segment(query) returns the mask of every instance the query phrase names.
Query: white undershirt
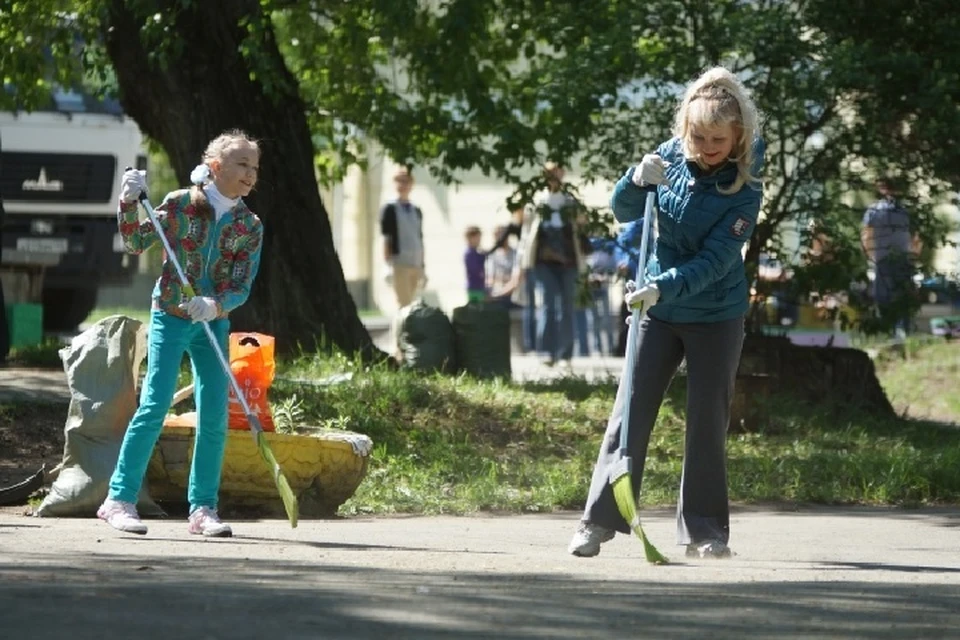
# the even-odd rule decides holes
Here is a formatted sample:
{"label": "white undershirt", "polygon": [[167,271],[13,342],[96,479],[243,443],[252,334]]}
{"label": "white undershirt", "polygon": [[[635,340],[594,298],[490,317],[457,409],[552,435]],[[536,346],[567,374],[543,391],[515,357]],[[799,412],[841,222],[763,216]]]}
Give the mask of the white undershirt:
{"label": "white undershirt", "polygon": [[542,220],[541,225],[557,227],[562,227],[564,222],[560,213],[561,209],[567,204],[567,196],[562,192],[549,192],[545,199],[545,203],[552,211],[551,218]]}
{"label": "white undershirt", "polygon": [[203,186],[204,193],[215,212],[216,221],[219,221],[222,215],[236,206],[240,200],[239,197],[231,199],[223,195],[217,188],[213,182],[211,182]]}

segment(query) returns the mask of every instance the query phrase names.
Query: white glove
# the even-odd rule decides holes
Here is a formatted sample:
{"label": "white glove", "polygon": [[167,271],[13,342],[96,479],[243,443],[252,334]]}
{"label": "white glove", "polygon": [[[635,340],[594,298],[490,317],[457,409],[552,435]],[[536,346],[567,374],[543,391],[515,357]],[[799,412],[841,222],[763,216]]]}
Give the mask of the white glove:
{"label": "white glove", "polygon": [[635,309],[639,310],[641,314],[646,313],[650,307],[657,303],[660,294],[658,287],[654,284],[649,284],[643,286],[636,290],[627,292],[624,299],[628,308],[632,310]]}
{"label": "white glove", "polygon": [[120,198],[125,202],[136,202],[142,193],[147,191],[146,176],[146,171],[134,170],[132,169],[124,172],[121,181],[121,185]]}
{"label": "white glove", "polygon": [[195,296],[185,303],[180,305],[180,308],[188,314],[193,321],[198,322],[209,322],[217,318],[218,312],[218,307],[216,302],[213,298],[207,297]]}
{"label": "white glove", "polygon": [[664,162],[662,158],[654,154],[647,154],[642,159],[635,169],[631,179],[637,186],[644,187],[651,185],[669,184],[669,180],[665,177],[665,169],[670,163]]}

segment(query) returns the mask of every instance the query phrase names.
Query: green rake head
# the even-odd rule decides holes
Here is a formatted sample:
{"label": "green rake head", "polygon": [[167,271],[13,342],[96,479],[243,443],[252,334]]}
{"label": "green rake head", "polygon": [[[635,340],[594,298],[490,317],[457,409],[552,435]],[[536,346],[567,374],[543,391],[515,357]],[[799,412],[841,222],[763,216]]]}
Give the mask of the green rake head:
{"label": "green rake head", "polygon": [[612,483],[614,497],[621,515],[628,524],[633,532],[639,537],[644,547],[645,556],[647,561],[653,564],[668,564],[669,560],[649,541],[641,525],[636,504],[636,500],[633,492],[630,474],[623,474]]}
{"label": "green rake head", "polygon": [[267,441],[267,437],[262,430],[256,433],[257,447],[262,458],[271,467],[274,480],[276,485],[292,528],[296,528],[298,523],[298,501],[280,467]]}

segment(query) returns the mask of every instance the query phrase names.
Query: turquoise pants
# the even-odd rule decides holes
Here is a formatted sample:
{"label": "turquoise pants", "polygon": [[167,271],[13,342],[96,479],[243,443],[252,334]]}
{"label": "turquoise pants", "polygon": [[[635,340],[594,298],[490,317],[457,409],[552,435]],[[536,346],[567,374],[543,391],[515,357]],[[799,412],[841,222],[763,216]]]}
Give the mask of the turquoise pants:
{"label": "turquoise pants", "polygon": [[[173,316],[161,311],[153,311],[149,333],[146,376],[142,387],[139,406],[126,431],[120,451],[118,462],[110,481],[109,497],[115,500],[136,503],[150,457],[162,429],[164,419],[171,405],[184,353],[188,353],[191,359],[194,383],[194,395],[198,417],[188,494],[191,511],[202,506],[216,508],[228,422],[228,379],[201,324]],[[219,319],[208,323],[226,356],[228,349],[229,319]]]}

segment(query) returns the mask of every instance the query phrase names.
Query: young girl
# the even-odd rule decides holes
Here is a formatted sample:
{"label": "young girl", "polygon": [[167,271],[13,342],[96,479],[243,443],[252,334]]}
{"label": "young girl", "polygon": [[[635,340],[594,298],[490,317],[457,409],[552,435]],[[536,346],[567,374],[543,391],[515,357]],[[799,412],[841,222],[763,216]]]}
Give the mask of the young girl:
{"label": "young girl", "polygon": [[759,138],[757,111],[741,82],[725,68],[710,69],[688,87],[675,117],[674,136],[619,179],[611,200],[616,219],[627,223],[641,217],[647,192],[654,190],[659,211],[657,246],[645,273],[638,273],[638,290],[628,294],[628,306],[650,311],[641,320],[634,343],[627,346],[637,350],[632,389],[619,388],[591,482],[584,515],[568,550],[576,556],[595,556],[616,531],[630,532],[618,510],[608,478],[611,467],[618,459],[619,432],[626,402],[630,402],[628,455],[633,459],[632,477],[635,495],[639,492],[649,437],[667,388],[684,356],[687,363],[687,398],[685,448],[678,513],[678,541],[692,557],[728,558],[729,516],[725,462],[725,441],[736,374],[744,336],[744,317],[748,307],[748,288],[741,251],[754,230],[762,200],[758,172],[762,163],[763,143]]}
{"label": "young girl", "polygon": [[[241,199],[252,191],[258,179],[260,151],[258,144],[241,131],[229,131],[211,141],[203,155],[203,161],[190,176],[195,186],[168,194],[156,211],[158,220],[197,295],[187,300],[171,259],[165,258],[153,295],[147,360],[148,368],[142,388],[139,407],[127,428],[105,502],[99,507],[98,516],[120,531],[145,535],[147,528],[140,520],[135,507],[147,465],[173,397],[184,352],[189,353],[192,364],[198,420],[188,491],[190,507],[189,532],[206,536],[232,536],[232,528],[220,521],[216,510],[228,419],[228,379],[200,322],[208,322],[224,353],[228,352],[229,312],[245,302],[258,269],[263,236],[261,222]],[[138,255],[160,239],[151,221],[138,222],[137,199],[146,188],[144,172],[127,171],[122,178],[118,223],[127,251]]]}

